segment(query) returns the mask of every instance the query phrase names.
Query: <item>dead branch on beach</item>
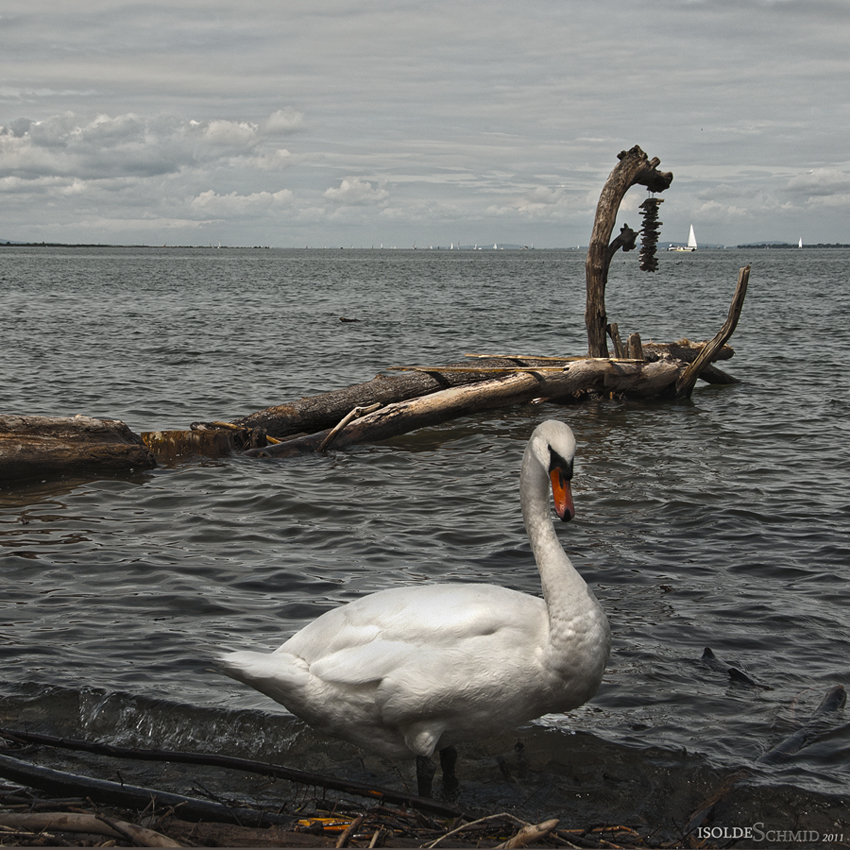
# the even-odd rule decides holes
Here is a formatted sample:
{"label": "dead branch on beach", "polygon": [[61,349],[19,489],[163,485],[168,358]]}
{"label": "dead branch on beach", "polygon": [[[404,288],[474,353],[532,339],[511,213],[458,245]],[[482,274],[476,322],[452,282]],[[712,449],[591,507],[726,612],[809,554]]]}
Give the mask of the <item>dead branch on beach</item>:
{"label": "dead branch on beach", "polygon": [[[92,753],[109,757],[219,767],[263,775],[312,787],[317,787],[394,804],[401,804],[444,817],[458,817],[463,813],[456,808],[431,799],[325,775],[259,761],[208,753],[197,753],[121,747],[102,743],[66,739],[18,730],[0,729],[0,738],[16,742]],[[54,772],[40,773],[41,768],[34,768],[32,774],[28,773],[29,765],[0,755],[0,776],[37,780],[43,783],[35,787],[53,787],[61,789],[64,782],[70,787],[76,781],[85,780],[66,779],[67,774],[53,775]],[[85,786],[88,793],[104,792],[106,802],[115,802],[126,797],[128,786],[122,784],[119,789],[113,788],[114,782],[101,787]],[[201,815],[210,816],[202,810]]]}
{"label": "dead branch on beach", "polygon": [[[0,730],[8,752],[31,757],[36,748],[72,749],[108,757],[215,766],[270,775],[310,786],[337,790],[347,796],[359,794],[370,801],[365,808],[322,796],[308,809],[301,798],[295,810],[287,813],[285,799],[274,812],[254,805],[194,799],[156,789],[94,779],[41,767],[10,755],[0,755],[0,778],[20,784],[21,788],[0,785],[0,845],[91,845],[98,836],[114,845],[171,847],[184,846],[445,847],[604,847],[659,846],[629,827],[616,825],[563,828],[555,818],[532,824],[508,812],[483,816],[465,812],[446,803],[263,763],[212,755],[118,747],[94,742],[75,741],[27,732]],[[42,796],[35,796],[22,788],[38,789]]]}

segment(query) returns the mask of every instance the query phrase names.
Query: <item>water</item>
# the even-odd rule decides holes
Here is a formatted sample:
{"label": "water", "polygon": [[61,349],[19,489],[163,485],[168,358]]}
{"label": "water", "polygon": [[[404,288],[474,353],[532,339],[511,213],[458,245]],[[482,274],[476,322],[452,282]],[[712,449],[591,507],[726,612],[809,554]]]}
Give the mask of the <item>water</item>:
{"label": "water", "polygon": [[[200,459],[131,476],[0,483],[0,725],[121,743],[246,754],[398,785],[393,769],[313,734],[273,702],[209,670],[218,648],[274,648],[304,622],[347,600],[391,585],[463,579],[495,582],[533,593],[540,588],[519,514],[517,483],[523,445],[536,423],[551,416],[566,419],[577,435],[576,521],[558,530],[565,546],[609,613],[615,644],[604,684],[592,704],[468,748],[462,802],[550,810],[569,801],[578,817],[608,818],[681,819],[733,768],[752,768],[746,787],[756,808],[784,788],[804,796],[809,809],[850,791],[850,728],[840,712],[826,735],[782,765],[761,766],[756,759],[809,717],[830,685],[850,685],[846,590],[850,572],[850,431],[845,353],[850,345],[850,252],[842,250],[663,253],[657,275],[640,274],[635,256],[616,255],[606,305],[624,336],[637,329],[645,340],[706,339],[723,324],[740,266],[752,263],[750,288],[726,370],[743,381],[734,387],[699,385],[690,403],[638,403],[614,400],[564,408],[531,405],[479,415],[328,456],[273,461]],[[363,381],[390,365],[451,363],[467,352],[573,354],[585,351],[583,254],[571,251],[471,252],[4,248],[0,254],[0,410],[11,413],[97,416],[122,419],[137,431],[187,427],[191,421],[233,418],[308,394]],[[526,743],[526,762],[520,783],[506,783],[494,763],[519,737]],[[765,687],[737,685],[699,660],[706,646]]]}

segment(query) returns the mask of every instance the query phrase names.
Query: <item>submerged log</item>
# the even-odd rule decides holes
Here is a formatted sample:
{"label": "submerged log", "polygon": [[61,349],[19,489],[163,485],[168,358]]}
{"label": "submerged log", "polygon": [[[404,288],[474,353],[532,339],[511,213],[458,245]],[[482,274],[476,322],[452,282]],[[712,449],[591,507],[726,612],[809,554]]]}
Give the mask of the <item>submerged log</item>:
{"label": "submerged log", "polygon": [[[430,367],[405,367],[411,370],[400,376],[379,375],[369,381],[271,407],[234,420],[232,425],[244,428],[265,430],[270,437],[286,439],[295,435],[313,434],[334,427],[353,409],[377,404],[386,405],[421,397],[454,387],[468,386],[492,379],[494,370],[526,370],[560,368],[579,362],[594,362],[586,358],[568,357],[512,356],[477,357],[471,366],[469,361]],[[675,343],[643,343],[641,352],[648,362],[666,359],[691,363],[698,355],[705,344],[682,340]],[[733,383],[737,380],[706,362],[698,376],[712,383]],[[582,374],[595,374],[588,387],[574,387],[567,395],[582,389],[599,391],[598,378],[598,368]],[[713,360],[727,360],[735,353],[727,344],[713,354]],[[635,394],[641,397],[648,395],[643,387],[636,385]],[[629,388],[620,386],[619,392],[629,392]]]}
{"label": "submerged log", "polygon": [[[846,689],[841,685],[833,685],[826,693],[821,702],[811,717],[791,735],[756,759],[755,765],[774,765],[786,762],[799,752],[824,736],[835,727],[839,719],[836,715],[846,705]],[[750,779],[754,771],[752,766],[742,766],[726,777],[707,799],[702,802],[691,815],[684,829],[684,836],[690,835],[713,816],[717,807],[728,799],[741,783]],[[717,660],[708,648],[702,658],[713,663]]]}
{"label": "submerged log", "polygon": [[[335,425],[354,408],[367,406],[377,403],[384,405],[433,393],[447,388],[472,384],[492,377],[485,371],[470,370],[468,361],[448,364],[444,367],[436,367],[433,371],[417,370],[398,376],[379,375],[367,382],[346,387],[265,409],[235,420],[232,424],[246,428],[262,428],[271,436],[279,439],[302,433],[312,433]],[[544,358],[488,358],[475,363],[481,368],[552,365],[552,360]],[[457,368],[465,371],[451,371]],[[566,363],[568,358],[559,361]]]}
{"label": "submerged log", "polygon": [[139,436],[133,433],[126,424],[118,420],[103,420],[79,415],[71,417],[0,415],[0,480],[23,479],[37,476],[69,474],[81,471],[111,473],[156,467],[156,460]]}
{"label": "submerged log", "polygon": [[[526,371],[484,381],[468,386],[451,388],[416,398],[391,404],[351,422],[337,432],[333,444],[334,449],[357,443],[378,441],[475,412],[527,402],[537,399],[560,400],[571,397],[575,393],[590,390],[613,393],[621,392],[638,397],[657,396],[673,385],[680,372],[680,366],[669,360],[644,363],[582,359],[556,371]],[[288,457],[317,451],[326,444],[330,431],[324,430],[317,433],[291,439],[279,444],[246,452],[249,457]]]}

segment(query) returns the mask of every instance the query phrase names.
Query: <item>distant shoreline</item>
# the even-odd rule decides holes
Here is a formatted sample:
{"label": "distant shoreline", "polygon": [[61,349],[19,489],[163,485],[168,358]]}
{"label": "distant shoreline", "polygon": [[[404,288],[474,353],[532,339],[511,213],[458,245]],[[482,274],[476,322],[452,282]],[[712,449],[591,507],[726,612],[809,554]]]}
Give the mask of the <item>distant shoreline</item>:
{"label": "distant shoreline", "polygon": [[[89,243],[27,242],[0,240],[0,248],[66,248],[70,249],[103,248],[162,249],[225,250],[272,250],[271,246],[176,245]],[[788,249],[801,250],[799,244],[774,242],[761,242],[735,245],[706,245],[698,250],[704,251],[746,249],[753,250],[784,250]],[[488,249],[460,247],[452,249],[440,246],[418,249],[414,247],[390,248],[350,248],[323,246],[301,248],[293,247],[280,247],[275,250],[418,250],[423,252],[434,251],[491,251],[495,249]],[[809,243],[801,249],[843,249],[850,248],[850,243]],[[558,248],[539,248],[535,250],[564,250],[568,251],[585,250],[586,246],[577,247],[564,247]],[[529,250],[524,246],[505,245],[498,250]]]}
{"label": "distant shoreline", "polygon": [[[45,242],[21,242],[0,240],[0,248],[15,247],[44,248],[122,248],[145,249],[161,249],[165,248],[214,250],[223,249],[231,246],[197,245],[159,245],[137,244],[91,243],[67,243]],[[244,250],[267,250],[270,246],[239,246]]]}

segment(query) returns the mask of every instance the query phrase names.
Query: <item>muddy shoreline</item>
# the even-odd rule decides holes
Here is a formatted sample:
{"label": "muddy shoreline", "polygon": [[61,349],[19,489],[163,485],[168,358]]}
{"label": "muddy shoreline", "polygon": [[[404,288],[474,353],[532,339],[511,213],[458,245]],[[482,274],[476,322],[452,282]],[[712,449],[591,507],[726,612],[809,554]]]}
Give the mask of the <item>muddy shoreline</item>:
{"label": "muddy shoreline", "polygon": [[[437,787],[435,796],[443,811],[379,799],[220,767],[110,757],[74,750],[35,745],[4,738],[2,756],[57,771],[150,789],[160,794],[160,802],[138,807],[114,806],[87,789],[60,795],[5,779],[0,786],[0,818],[12,813],[83,812],[149,828],[187,846],[425,846],[437,840],[442,847],[494,847],[517,833],[524,825],[559,821],[551,833],[524,846],[633,847],[822,847],[846,845],[850,836],[850,820],[846,798],[820,794],[781,784],[766,784],[766,776],[712,767],[702,755],[651,748],[637,751],[602,741],[587,733],[561,736],[557,750],[545,730],[533,730],[519,742],[515,735],[462,751],[461,786],[455,795],[444,796]],[[371,787],[404,792],[408,777],[394,766],[332,746],[317,758],[319,773],[329,775],[329,758],[339,758],[332,774]],[[0,831],[0,844],[43,846],[48,833],[72,845],[91,846],[92,836],[41,829],[14,833]],[[235,814],[232,818],[181,816],[181,806],[163,803],[165,792],[202,800]],[[247,825],[236,810],[268,814],[261,822]],[[297,758],[299,770],[310,766]],[[337,844],[350,826],[344,845]]]}

